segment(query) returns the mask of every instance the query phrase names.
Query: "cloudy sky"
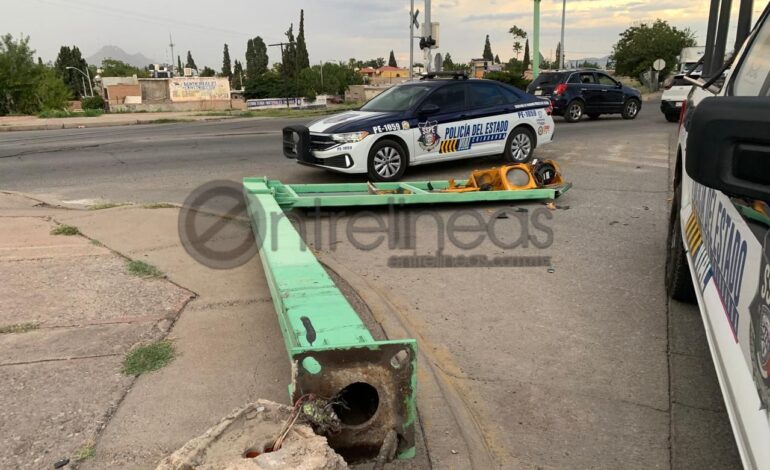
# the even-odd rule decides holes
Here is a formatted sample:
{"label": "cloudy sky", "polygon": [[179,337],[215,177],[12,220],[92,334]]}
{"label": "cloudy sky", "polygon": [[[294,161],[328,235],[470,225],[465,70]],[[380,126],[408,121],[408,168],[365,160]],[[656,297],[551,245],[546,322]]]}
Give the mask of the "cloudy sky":
{"label": "cloudy sky", "polygon": [[[223,43],[229,43],[233,59],[243,57],[247,38],[259,35],[268,43],[279,42],[291,22],[298,26],[300,9],[305,8],[305,27],[311,61],[386,57],[392,48],[401,64],[408,61],[408,0],[272,0],[162,0],[107,1],[103,0],[3,0],[0,33],[22,34],[31,36],[31,44],[45,61],[54,60],[60,45],[78,45],[86,57],[105,45],[117,45],[129,53],[141,53],[160,62],[168,60],[169,31],[173,34],[177,54],[191,50],[198,66],[208,65],[216,69],[221,68]],[[705,34],[709,0],[567,0],[566,50],[568,59],[603,56],[609,53],[620,32],[632,24],[661,18],[678,27],[690,27],[701,41]],[[531,33],[533,5],[532,0],[433,0],[433,20],[441,23],[440,52],[450,52],[455,61],[481,56],[485,35],[490,34],[493,51],[505,60],[512,56],[512,38],[507,32],[511,25],[518,25]],[[561,0],[541,0],[542,21],[541,50],[544,56],[552,55],[558,41],[561,18]],[[270,48],[271,63],[278,58],[277,48]],[[755,0],[757,15],[766,2]],[[424,0],[415,0],[416,8],[423,9]]]}

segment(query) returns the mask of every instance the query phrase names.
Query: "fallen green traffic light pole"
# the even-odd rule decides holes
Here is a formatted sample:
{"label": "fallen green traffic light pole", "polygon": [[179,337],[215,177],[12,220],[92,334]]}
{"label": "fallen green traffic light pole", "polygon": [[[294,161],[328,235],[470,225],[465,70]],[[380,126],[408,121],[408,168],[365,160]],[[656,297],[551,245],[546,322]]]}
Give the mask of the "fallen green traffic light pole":
{"label": "fallen green traffic light pole", "polygon": [[[510,191],[441,192],[450,186],[450,181],[395,183],[379,183],[374,187],[368,183],[287,185],[265,178],[246,178],[243,183],[248,212],[282,333],[292,366],[292,380],[289,390],[293,402],[308,393],[331,401],[342,425],[340,432],[327,435],[330,445],[345,457],[375,457],[391,431],[397,434],[397,457],[408,458],[415,456],[416,386],[417,345],[414,339],[377,341],[311,251],[305,248],[299,234],[283,214],[283,210],[300,207],[363,206],[515,200],[554,199],[569,189],[569,184],[546,188]],[[272,240],[280,240],[280,247],[271,246]]]}

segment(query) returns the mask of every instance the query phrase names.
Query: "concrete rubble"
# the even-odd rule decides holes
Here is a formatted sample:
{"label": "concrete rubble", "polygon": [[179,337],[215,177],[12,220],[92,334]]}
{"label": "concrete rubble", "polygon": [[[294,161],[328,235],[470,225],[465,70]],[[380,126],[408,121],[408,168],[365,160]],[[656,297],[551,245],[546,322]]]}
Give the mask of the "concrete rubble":
{"label": "concrete rubble", "polygon": [[234,411],[200,436],[192,439],[178,450],[160,462],[155,470],[220,470],[280,470],[284,469],[309,470],[339,470],[348,468],[343,458],[337,454],[328,446],[326,438],[315,434],[308,425],[297,423],[290,430],[281,448],[276,452],[264,451],[271,448],[275,439],[281,432],[291,413],[291,407],[266,400],[257,401]]}

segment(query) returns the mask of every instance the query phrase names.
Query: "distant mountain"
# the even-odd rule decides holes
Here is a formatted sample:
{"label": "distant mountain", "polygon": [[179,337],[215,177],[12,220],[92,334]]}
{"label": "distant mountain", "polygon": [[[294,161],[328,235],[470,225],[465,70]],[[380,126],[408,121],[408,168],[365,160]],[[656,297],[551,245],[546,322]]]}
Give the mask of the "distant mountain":
{"label": "distant mountain", "polygon": [[139,53],[133,54],[129,54],[119,47],[112,45],[104,46],[97,52],[86,58],[86,61],[90,64],[100,66],[104,58],[110,58],[124,62],[137,67],[145,67],[150,64],[157,62]]}
{"label": "distant mountain", "polygon": [[609,55],[601,57],[593,57],[583,58],[575,60],[568,60],[572,67],[576,67],[576,66],[585,62],[596,63],[602,68],[606,68],[607,63],[609,59]]}

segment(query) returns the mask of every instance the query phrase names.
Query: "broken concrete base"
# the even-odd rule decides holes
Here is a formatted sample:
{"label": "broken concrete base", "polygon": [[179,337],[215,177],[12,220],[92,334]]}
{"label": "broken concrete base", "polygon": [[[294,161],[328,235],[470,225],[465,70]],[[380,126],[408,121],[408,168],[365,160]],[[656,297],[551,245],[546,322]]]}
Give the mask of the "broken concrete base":
{"label": "broken concrete base", "polygon": [[303,470],[335,470],[348,468],[344,460],[329,447],[325,437],[316,435],[309,426],[302,424],[295,424],[289,432],[281,448],[274,452],[263,452],[271,448],[274,441],[291,415],[291,407],[265,400],[259,400],[235,411],[200,436],[193,439],[160,463],[155,470],[185,470],[194,468],[198,470],[268,470],[292,469]]}

